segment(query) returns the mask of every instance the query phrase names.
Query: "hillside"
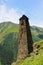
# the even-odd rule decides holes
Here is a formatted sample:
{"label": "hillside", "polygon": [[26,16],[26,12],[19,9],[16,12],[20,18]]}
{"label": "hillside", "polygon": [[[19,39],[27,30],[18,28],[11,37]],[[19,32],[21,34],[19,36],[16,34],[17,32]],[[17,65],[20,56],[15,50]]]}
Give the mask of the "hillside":
{"label": "hillside", "polygon": [[32,37],[34,42],[41,40],[43,40],[43,28],[38,27],[34,26],[31,27]]}
{"label": "hillside", "polygon": [[43,65],[43,41],[38,41],[40,42],[33,43],[38,46],[39,44],[40,47],[38,49],[38,55],[34,57],[34,55],[33,57],[31,53],[31,56],[21,60],[19,60],[11,65]]}
{"label": "hillside", "polygon": [[[12,64],[10,63],[14,63],[12,62],[16,61],[17,57],[18,45],[18,36],[19,26],[20,25],[9,22],[3,22],[5,23],[0,23],[0,61],[1,59],[0,64],[1,65],[1,62],[3,65],[7,65],[5,64],[10,65]],[[43,40],[43,28],[38,27],[34,26],[31,26],[32,37],[34,42],[36,42],[40,40]],[[26,59],[28,61],[26,63],[28,62],[29,58],[27,58],[24,60],[22,60],[24,65],[26,65],[24,63]],[[20,60],[20,65],[22,63]],[[32,63],[35,62],[34,60]],[[42,44],[39,45],[42,45],[43,46]],[[38,54],[38,56],[39,56],[39,55]]]}
{"label": "hillside", "polygon": [[[0,42],[3,40],[5,35],[13,32],[16,33],[18,33],[19,29],[19,28],[18,24],[16,24],[9,22],[3,22],[5,23],[0,23]],[[38,27],[34,26],[32,26],[31,29],[33,41],[35,42],[39,40],[43,39],[43,28]],[[17,34],[17,36],[18,36],[18,35]]]}
{"label": "hillside", "polygon": [[5,23],[0,23],[0,42],[3,40],[5,35],[13,32],[17,33],[18,31],[18,25],[16,24],[14,24],[10,22],[3,22]]}

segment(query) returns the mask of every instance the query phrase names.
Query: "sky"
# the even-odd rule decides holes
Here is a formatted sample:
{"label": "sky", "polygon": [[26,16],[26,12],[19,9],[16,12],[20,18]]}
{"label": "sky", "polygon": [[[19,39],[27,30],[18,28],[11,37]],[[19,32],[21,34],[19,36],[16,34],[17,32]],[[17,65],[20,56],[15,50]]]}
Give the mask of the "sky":
{"label": "sky", "polygon": [[29,19],[29,21],[30,25],[34,26],[43,27],[43,0],[0,0],[0,23],[9,21],[13,21],[12,22],[17,24],[18,22],[19,24],[19,19],[23,14],[27,16]]}

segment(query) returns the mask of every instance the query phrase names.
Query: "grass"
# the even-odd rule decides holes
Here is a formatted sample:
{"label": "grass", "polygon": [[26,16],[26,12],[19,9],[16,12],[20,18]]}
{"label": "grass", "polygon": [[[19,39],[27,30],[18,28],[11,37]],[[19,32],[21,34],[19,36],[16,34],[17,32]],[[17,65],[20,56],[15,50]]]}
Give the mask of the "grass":
{"label": "grass", "polygon": [[36,56],[34,57],[31,57],[33,56],[25,58],[24,60],[20,60],[12,64],[13,65],[43,65],[43,41],[40,41],[33,44],[35,44],[40,45],[39,52],[40,53]]}
{"label": "grass", "polygon": [[[0,23],[0,42],[3,40],[5,35],[10,33],[15,32],[16,33],[17,32],[18,34],[19,29],[19,25],[17,24],[16,24],[9,22],[3,22],[5,23]],[[43,28],[35,27],[37,26],[32,26],[31,29],[32,36],[33,40],[33,42],[35,42],[43,39],[43,36],[41,39],[41,35],[43,35]],[[39,36],[40,34],[40,38]],[[19,35],[17,35],[17,36],[18,36]]]}
{"label": "grass", "polygon": [[[14,52],[14,59],[17,59],[15,58],[17,54],[17,51],[15,51],[17,49],[17,44],[16,43],[18,41],[17,39],[18,39],[18,31],[19,31],[19,25],[18,24],[15,24],[10,22],[4,22],[4,23],[0,23],[0,44],[4,43],[3,44],[8,44],[9,48],[6,46],[7,49],[5,49],[6,51],[10,51],[10,49],[14,49],[12,48],[14,46],[16,47],[14,48],[15,50],[14,50],[15,52]],[[34,44],[36,44],[36,45],[40,45],[40,48],[39,48],[39,54],[35,58],[32,58],[32,57],[27,57],[27,58],[25,58],[24,60],[20,60],[15,63],[13,63],[13,65],[43,65],[43,62],[42,61],[43,61],[43,41],[39,41],[39,40],[43,40],[43,36],[42,39],[41,38],[39,38],[39,33],[40,35],[43,35],[43,28],[39,28],[39,27],[33,26],[31,27],[32,38],[34,43],[35,42]],[[12,36],[11,38],[10,36]],[[10,48],[10,46],[12,47]],[[0,65],[2,64],[0,63]],[[6,54],[4,55],[5,56]],[[12,33],[10,34],[10,33]],[[5,37],[7,37],[5,38]],[[14,45],[13,45],[14,44]],[[10,48],[10,49],[9,48]],[[3,53],[3,52],[2,52]],[[9,53],[9,52],[8,53]]]}

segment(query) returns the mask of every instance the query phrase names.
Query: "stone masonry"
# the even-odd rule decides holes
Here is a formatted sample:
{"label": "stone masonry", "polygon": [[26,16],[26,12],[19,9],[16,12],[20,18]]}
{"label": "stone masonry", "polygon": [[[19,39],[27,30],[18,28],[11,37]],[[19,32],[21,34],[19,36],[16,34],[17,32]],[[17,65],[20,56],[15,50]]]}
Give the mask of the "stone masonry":
{"label": "stone masonry", "polygon": [[29,23],[28,19],[29,21],[28,16],[27,18],[24,14],[19,20],[20,21],[19,24],[19,30],[18,43],[18,59],[22,59],[28,56],[33,50],[33,44],[31,32]]}

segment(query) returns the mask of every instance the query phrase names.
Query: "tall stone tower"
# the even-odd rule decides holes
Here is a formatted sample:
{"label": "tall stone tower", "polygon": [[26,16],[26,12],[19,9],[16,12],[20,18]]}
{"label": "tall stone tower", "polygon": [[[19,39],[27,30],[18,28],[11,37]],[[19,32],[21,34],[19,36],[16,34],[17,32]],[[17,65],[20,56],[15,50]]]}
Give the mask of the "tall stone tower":
{"label": "tall stone tower", "polygon": [[24,14],[19,20],[20,21],[19,26],[19,32],[18,45],[18,58],[21,59],[27,57],[29,53],[30,54],[33,50],[33,44],[32,37],[30,29],[29,21],[28,20],[28,16],[27,18]]}

